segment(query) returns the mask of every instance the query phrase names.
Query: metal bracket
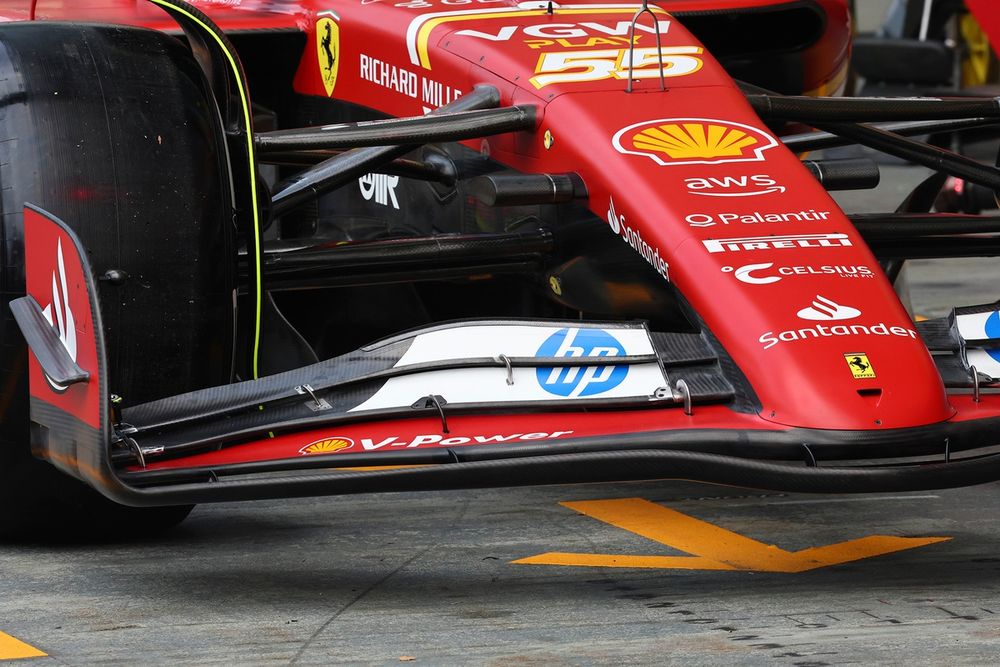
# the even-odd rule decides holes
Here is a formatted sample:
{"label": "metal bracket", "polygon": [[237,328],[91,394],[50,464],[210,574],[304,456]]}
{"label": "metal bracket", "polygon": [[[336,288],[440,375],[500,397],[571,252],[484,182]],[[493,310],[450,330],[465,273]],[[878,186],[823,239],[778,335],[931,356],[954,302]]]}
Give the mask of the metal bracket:
{"label": "metal bracket", "polygon": [[814,454],[807,443],[801,443],[804,450],[805,456],[805,462],[807,467],[818,467],[818,463],[816,458]]}
{"label": "metal bracket", "polygon": [[633,69],[635,37],[635,27],[638,20],[642,14],[647,13],[652,17],[653,23],[653,31],[656,37],[659,71],[661,87],[661,91],[666,91],[663,61],[663,55],[658,22],[656,16],[648,6],[648,0],[643,0],[642,5],[636,12],[631,21],[629,39],[629,53],[628,57],[629,67],[628,79],[626,92],[631,93],[633,89]]}
{"label": "metal bracket", "polygon": [[308,394],[312,399],[312,403],[306,403],[307,407],[314,412],[322,411],[332,409],[332,407],[326,400],[317,397],[313,388],[308,384],[304,384],[295,387],[296,394],[303,395]]}
{"label": "metal bracket", "polygon": [[446,399],[439,395],[429,395],[418,400],[410,406],[415,409],[424,409],[433,407],[436,408],[440,417],[442,426],[442,432],[446,434],[450,432],[447,423],[445,412],[443,406],[447,404]]}
{"label": "metal bracket", "polygon": [[675,401],[683,401],[684,413],[689,416],[693,414],[691,392],[685,380],[681,379],[676,381],[673,390],[673,397]]}
{"label": "metal bracket", "polygon": [[514,385],[513,373],[511,360],[507,355],[503,354],[499,354],[496,358],[498,362],[503,363],[506,369],[507,376],[506,379],[506,384],[510,386]]}
{"label": "metal bracket", "polygon": [[122,436],[122,440],[136,456],[140,467],[144,469],[147,467],[143,450],[139,445],[135,439],[128,435]]}

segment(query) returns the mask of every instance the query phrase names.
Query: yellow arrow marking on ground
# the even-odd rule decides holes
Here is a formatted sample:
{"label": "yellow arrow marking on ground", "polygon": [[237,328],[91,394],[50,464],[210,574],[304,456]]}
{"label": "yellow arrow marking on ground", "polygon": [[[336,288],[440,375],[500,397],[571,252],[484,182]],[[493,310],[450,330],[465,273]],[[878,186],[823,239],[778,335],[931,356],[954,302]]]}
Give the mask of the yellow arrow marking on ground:
{"label": "yellow arrow marking on ground", "polygon": [[19,640],[5,633],[0,632],[0,660],[8,660],[35,657],[45,657],[47,654],[34,647]]}
{"label": "yellow arrow marking on ground", "polygon": [[631,568],[697,569],[704,570],[746,570],[776,572],[801,572],[950,540],[950,537],[909,538],[890,536],[870,536],[844,542],[792,552],[751,539],[660,505],[638,498],[559,503],[583,514],[675,549],[693,554],[689,556],[647,556],[550,552],[513,561],[519,564],[534,564]]}

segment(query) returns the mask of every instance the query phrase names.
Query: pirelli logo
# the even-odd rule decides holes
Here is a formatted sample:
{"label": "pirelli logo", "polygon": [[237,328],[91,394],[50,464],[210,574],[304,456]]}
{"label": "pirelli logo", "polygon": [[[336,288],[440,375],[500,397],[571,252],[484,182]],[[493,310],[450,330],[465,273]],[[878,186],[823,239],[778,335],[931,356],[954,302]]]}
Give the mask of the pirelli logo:
{"label": "pirelli logo", "polygon": [[825,234],[815,234],[712,239],[702,240],[703,244],[709,253],[735,252],[778,249],[811,248],[849,247],[853,245],[845,233],[827,233]]}

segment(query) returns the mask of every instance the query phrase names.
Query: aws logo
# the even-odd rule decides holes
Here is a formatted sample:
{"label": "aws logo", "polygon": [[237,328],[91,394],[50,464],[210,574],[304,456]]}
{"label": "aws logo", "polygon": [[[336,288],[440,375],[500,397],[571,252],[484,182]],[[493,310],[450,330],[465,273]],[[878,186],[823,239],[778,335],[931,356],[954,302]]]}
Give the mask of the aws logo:
{"label": "aws logo", "polygon": [[748,125],[715,119],[693,118],[675,118],[647,121],[631,125],[620,130],[614,136],[612,142],[616,150],[622,153],[648,157],[661,166],[691,164],[715,164],[733,162],[764,161],[763,153],[777,145],[777,141],[767,133]]}
{"label": "aws logo", "polygon": [[298,452],[303,455],[313,455],[330,454],[351,448],[355,444],[352,439],[344,437],[332,437],[315,441],[301,448]]}

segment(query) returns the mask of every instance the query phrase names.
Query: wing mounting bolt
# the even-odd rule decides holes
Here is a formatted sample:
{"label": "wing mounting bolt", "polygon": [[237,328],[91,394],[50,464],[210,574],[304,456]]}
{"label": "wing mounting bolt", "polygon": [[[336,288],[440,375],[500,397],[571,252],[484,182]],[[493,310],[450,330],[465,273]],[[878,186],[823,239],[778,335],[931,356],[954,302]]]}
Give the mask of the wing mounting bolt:
{"label": "wing mounting bolt", "polygon": [[317,397],[312,386],[308,384],[295,386],[296,393],[300,395],[304,395],[308,394],[312,399],[312,403],[306,403],[307,407],[314,412],[323,411],[331,409],[332,407],[325,399],[321,399]]}
{"label": "wing mounting bolt", "polygon": [[411,407],[415,409],[419,409],[436,408],[441,420],[442,432],[446,434],[450,432],[447,423],[444,407],[447,403],[446,399],[439,395],[428,395],[417,400]]}

